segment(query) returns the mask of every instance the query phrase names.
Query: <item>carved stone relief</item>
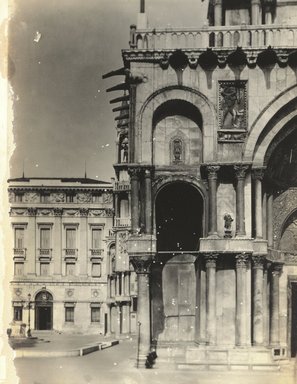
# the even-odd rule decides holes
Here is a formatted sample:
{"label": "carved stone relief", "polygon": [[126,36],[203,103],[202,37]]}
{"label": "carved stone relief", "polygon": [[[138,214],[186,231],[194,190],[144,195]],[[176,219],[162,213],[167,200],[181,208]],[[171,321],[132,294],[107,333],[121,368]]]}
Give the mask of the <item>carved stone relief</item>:
{"label": "carved stone relief", "polygon": [[32,192],[27,192],[24,194],[23,201],[26,202],[35,203],[40,201],[40,195],[38,193]]}
{"label": "carved stone relief", "polygon": [[51,202],[56,203],[66,202],[65,201],[65,194],[63,193],[53,193],[50,198]]}
{"label": "carved stone relief", "polygon": [[76,196],[77,202],[80,203],[87,203],[91,202],[92,198],[91,194],[89,193],[78,193]]}
{"label": "carved stone relief", "polygon": [[246,136],[247,126],[247,81],[219,81],[218,101],[219,107],[219,123],[218,140],[224,142],[243,142]]}
{"label": "carved stone relief", "polygon": [[103,203],[107,204],[108,203],[112,203],[113,199],[113,197],[112,193],[104,193],[103,196]]}

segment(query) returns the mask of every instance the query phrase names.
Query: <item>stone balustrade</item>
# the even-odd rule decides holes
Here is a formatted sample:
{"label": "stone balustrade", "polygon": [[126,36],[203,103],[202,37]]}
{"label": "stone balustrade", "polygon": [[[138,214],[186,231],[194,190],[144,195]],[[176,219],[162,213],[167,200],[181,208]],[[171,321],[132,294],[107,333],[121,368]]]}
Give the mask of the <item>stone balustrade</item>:
{"label": "stone balustrade", "polygon": [[296,46],[297,42],[297,26],[273,25],[250,26],[242,23],[242,25],[230,26],[205,27],[200,29],[175,29],[171,28],[147,30],[141,30],[131,27],[131,32],[130,49],[147,49],[151,50],[168,49],[185,49],[206,48],[210,47],[219,48],[235,48],[238,46],[245,48],[264,48],[268,46],[277,47],[288,48]]}
{"label": "stone balustrade", "polygon": [[14,260],[21,260],[19,259],[25,260],[26,256],[26,248],[14,248],[13,251],[14,256]]}
{"label": "stone balustrade", "polygon": [[131,225],[131,219],[126,217],[122,218],[116,217],[115,220],[115,227],[130,227]]}
{"label": "stone balustrade", "polygon": [[78,250],[78,249],[71,248],[68,248],[64,249],[64,259],[67,260],[77,260]]}

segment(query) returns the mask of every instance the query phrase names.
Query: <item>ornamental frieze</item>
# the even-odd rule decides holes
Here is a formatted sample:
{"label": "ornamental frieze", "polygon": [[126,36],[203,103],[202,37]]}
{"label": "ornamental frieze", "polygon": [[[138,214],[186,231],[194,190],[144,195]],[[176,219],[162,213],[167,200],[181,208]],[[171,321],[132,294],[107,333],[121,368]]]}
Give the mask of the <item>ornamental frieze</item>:
{"label": "ornamental frieze", "polygon": [[65,202],[65,194],[63,193],[52,193],[50,197],[51,202],[56,203],[60,203]]}
{"label": "ornamental frieze", "polygon": [[77,203],[90,203],[92,200],[92,195],[89,193],[79,193],[76,195],[76,199]]}
{"label": "ornamental frieze", "polygon": [[40,202],[40,195],[38,193],[30,192],[25,192],[23,198],[23,202],[28,203],[36,203]]}

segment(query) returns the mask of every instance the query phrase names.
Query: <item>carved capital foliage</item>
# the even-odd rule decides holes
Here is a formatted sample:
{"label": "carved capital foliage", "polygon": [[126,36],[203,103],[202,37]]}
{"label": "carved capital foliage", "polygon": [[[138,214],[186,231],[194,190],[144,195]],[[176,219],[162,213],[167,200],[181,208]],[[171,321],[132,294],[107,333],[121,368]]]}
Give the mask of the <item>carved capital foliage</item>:
{"label": "carved capital foliage", "polygon": [[235,171],[236,177],[238,180],[242,180],[245,179],[246,173],[249,167],[248,165],[244,165],[240,164],[238,165],[234,165],[234,169]]}
{"label": "carved capital foliage", "polygon": [[63,212],[64,211],[60,208],[54,208],[53,211],[54,216],[62,216]]}
{"label": "carved capital foliage", "polygon": [[271,265],[272,270],[272,274],[275,275],[280,275],[283,269],[283,263],[272,263],[272,267]]}
{"label": "carved capital foliage", "polygon": [[152,174],[151,169],[147,168],[149,169],[145,169],[144,174],[145,178],[151,178]]}
{"label": "carved capital foliage", "polygon": [[264,176],[265,172],[265,168],[263,167],[261,168],[257,168],[253,169],[252,176],[254,180],[262,180]]}
{"label": "carved capital foliage", "polygon": [[254,255],[252,256],[253,264],[253,269],[262,269],[264,268],[265,258],[264,256],[260,255]]}
{"label": "carved capital foliage", "polygon": [[26,210],[28,211],[28,215],[31,216],[36,216],[37,212],[37,208],[31,207],[30,207]]}
{"label": "carved capital foliage", "polygon": [[80,216],[85,217],[87,217],[89,212],[90,211],[86,208],[83,208],[79,209]]}
{"label": "carved capital foliage", "polygon": [[137,274],[149,274],[150,272],[150,270],[153,259],[152,257],[135,256],[131,256],[133,257],[130,257],[130,261],[132,264]]}
{"label": "carved capital foliage", "polygon": [[143,169],[131,167],[129,169],[128,167],[128,172],[132,180],[134,177],[134,179],[139,178],[137,177],[141,174],[142,170]]}
{"label": "carved capital foliage", "polygon": [[210,254],[205,254],[204,256],[206,268],[216,268],[216,263],[218,258],[218,254],[216,253],[208,253]]}
{"label": "carved capital foliage", "polygon": [[239,254],[235,256],[236,264],[236,268],[247,268],[249,260],[249,255],[242,253],[244,254]]}
{"label": "carved capital foliage", "polygon": [[220,168],[220,166],[214,165],[210,165],[208,166],[207,167],[208,175],[208,179],[217,179],[217,174]]}

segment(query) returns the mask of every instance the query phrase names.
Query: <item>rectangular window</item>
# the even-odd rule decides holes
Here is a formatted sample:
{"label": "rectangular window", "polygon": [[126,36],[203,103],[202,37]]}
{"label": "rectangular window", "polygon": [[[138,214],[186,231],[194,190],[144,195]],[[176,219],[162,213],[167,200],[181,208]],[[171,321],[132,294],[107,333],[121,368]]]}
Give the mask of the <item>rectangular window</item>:
{"label": "rectangular window", "polygon": [[91,322],[95,322],[99,323],[100,321],[100,307],[91,307]]}
{"label": "rectangular window", "polygon": [[71,276],[75,275],[75,263],[66,263],[66,274],[67,276]]}
{"label": "rectangular window", "polygon": [[13,316],[14,321],[22,321],[22,314],[23,310],[22,306],[15,306],[14,309],[14,318]]}
{"label": "rectangular window", "polygon": [[50,247],[50,229],[48,228],[41,228],[40,231],[40,248],[43,249],[49,249]]}
{"label": "rectangular window", "polygon": [[66,231],[66,248],[69,249],[75,249],[76,247],[76,229],[74,228],[67,228]]}
{"label": "rectangular window", "polygon": [[92,263],[92,277],[101,277],[101,263]]}
{"label": "rectangular window", "polygon": [[14,275],[17,276],[23,276],[24,274],[24,263],[20,262],[15,262],[14,265]]}
{"label": "rectangular window", "polygon": [[101,229],[97,228],[93,228],[92,231],[92,248],[95,249],[99,249],[101,244]]}
{"label": "rectangular window", "polygon": [[24,228],[15,228],[15,248],[23,249],[24,247]]}
{"label": "rectangular window", "polygon": [[40,263],[40,275],[43,276],[49,276],[49,264],[47,263]]}
{"label": "rectangular window", "polygon": [[137,312],[137,297],[132,297],[132,312]]}
{"label": "rectangular window", "polygon": [[65,322],[74,322],[74,307],[65,307]]}

